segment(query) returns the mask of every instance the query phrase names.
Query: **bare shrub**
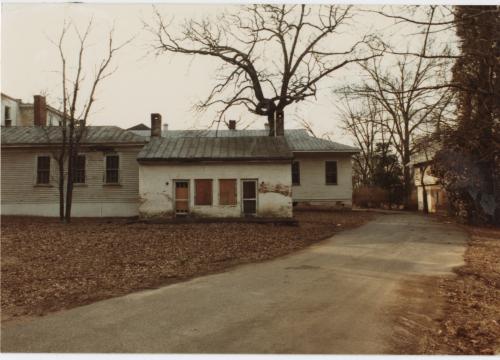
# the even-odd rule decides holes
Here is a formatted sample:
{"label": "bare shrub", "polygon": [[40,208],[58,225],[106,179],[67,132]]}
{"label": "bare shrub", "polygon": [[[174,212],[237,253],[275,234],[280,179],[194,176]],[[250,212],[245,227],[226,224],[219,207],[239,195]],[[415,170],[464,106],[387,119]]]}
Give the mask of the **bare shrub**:
{"label": "bare shrub", "polygon": [[360,187],[354,190],[353,195],[353,201],[356,206],[367,208],[377,208],[389,203],[389,192],[386,190],[379,187],[371,186],[363,186],[365,187]]}

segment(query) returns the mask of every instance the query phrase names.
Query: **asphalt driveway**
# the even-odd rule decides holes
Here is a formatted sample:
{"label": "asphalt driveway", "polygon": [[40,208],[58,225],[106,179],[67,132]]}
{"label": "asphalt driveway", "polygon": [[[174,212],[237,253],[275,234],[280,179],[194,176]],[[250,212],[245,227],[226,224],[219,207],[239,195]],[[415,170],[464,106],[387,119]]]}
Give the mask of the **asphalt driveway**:
{"label": "asphalt driveway", "polygon": [[328,353],[337,354],[360,353],[387,353],[393,324],[391,306],[399,301],[396,288],[403,282],[415,275],[448,274],[453,267],[462,264],[466,234],[450,225],[442,224],[419,214],[403,214],[379,215],[374,221],[359,228],[342,233],[300,252],[272,261],[241,266],[224,273],[205,276],[186,282],[103,301],[24,322],[8,323],[2,326],[1,343],[3,352],[60,352],[229,353]]}

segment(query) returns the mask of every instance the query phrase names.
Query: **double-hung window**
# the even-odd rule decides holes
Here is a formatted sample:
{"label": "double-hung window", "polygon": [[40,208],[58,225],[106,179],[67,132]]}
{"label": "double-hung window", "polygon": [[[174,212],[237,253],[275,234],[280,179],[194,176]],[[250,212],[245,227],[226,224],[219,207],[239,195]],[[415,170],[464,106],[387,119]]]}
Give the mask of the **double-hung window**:
{"label": "double-hung window", "polygon": [[119,155],[115,154],[108,154],[110,155],[106,155],[105,161],[106,160],[105,166],[106,164],[105,175],[105,183],[108,184],[118,184],[119,182]]}
{"label": "double-hung window", "polygon": [[76,184],[84,184],[86,179],[85,174],[86,159],[85,155],[77,155],[75,158],[74,163],[73,170],[74,168],[73,177],[73,182]]}
{"label": "double-hung window", "polygon": [[337,185],[337,162],[335,161],[326,161],[325,164],[325,180],[327,185]]}
{"label": "double-hung window", "polygon": [[50,182],[50,156],[38,156],[37,159],[37,178],[36,183],[39,184],[49,184]]}

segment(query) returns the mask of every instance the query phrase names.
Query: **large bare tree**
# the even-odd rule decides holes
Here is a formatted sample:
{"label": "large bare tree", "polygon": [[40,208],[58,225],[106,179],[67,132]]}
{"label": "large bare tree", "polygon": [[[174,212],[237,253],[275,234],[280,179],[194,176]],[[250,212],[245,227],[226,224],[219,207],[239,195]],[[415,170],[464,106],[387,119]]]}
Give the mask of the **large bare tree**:
{"label": "large bare tree", "polygon": [[206,19],[201,21],[189,20],[177,31],[172,21],[168,22],[156,9],[156,23],[148,28],[155,34],[157,52],[177,53],[210,57],[220,60],[222,65],[218,72],[217,83],[212,89],[206,99],[199,104],[200,110],[214,105],[218,106],[218,121],[220,122],[227,110],[235,106],[243,106],[252,113],[267,117],[271,136],[284,135],[285,108],[291,104],[316,96],[319,82],[352,62],[364,61],[379,56],[380,52],[367,51],[376,47],[374,39],[370,36],[361,36],[355,40],[351,38],[347,47],[340,45],[341,32],[346,31],[353,21],[353,9],[349,6],[329,5],[314,6],[298,5],[252,5],[238,8],[235,12],[222,14],[216,19]]}
{"label": "large bare tree", "polygon": [[[96,93],[102,81],[112,75],[118,68],[110,66],[115,53],[132,40],[129,40],[119,45],[115,45],[113,39],[114,30],[109,31],[106,52],[98,63],[93,66],[94,73],[87,77],[85,73],[88,66],[86,57],[89,36],[93,27],[92,18],[82,32],[73,22],[64,22],[58,41],[51,41],[57,48],[61,64],[61,92],[62,90],[60,133],[57,137],[59,149],[55,155],[58,166],[58,178],[60,219],[70,223],[73,196],[75,168],[76,161],[80,148],[81,141],[85,138],[87,124],[92,107],[96,100]],[[65,42],[70,31],[77,37],[77,49],[76,56],[71,57],[65,47]],[[70,64],[72,59],[74,64]]]}

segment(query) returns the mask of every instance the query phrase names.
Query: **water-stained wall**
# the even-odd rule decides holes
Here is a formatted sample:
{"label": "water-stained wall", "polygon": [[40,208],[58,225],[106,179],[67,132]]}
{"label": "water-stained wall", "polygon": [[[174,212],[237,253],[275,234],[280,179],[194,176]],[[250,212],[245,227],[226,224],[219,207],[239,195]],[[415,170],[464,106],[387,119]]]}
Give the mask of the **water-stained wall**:
{"label": "water-stained wall", "polygon": [[[140,200],[139,209],[140,215],[144,217],[165,216],[172,216],[174,212],[174,180],[189,180],[189,201],[190,215],[194,216],[221,217],[237,217],[242,216],[242,180],[247,179],[257,180],[257,216],[264,217],[276,217],[281,218],[292,217],[291,178],[291,164],[287,162],[275,162],[271,163],[255,162],[238,163],[230,162],[223,163],[164,163],[148,164],[140,163],[139,168],[139,188]],[[212,205],[195,205],[195,179],[212,179]],[[221,205],[219,197],[219,179],[236,179],[236,205]]]}

